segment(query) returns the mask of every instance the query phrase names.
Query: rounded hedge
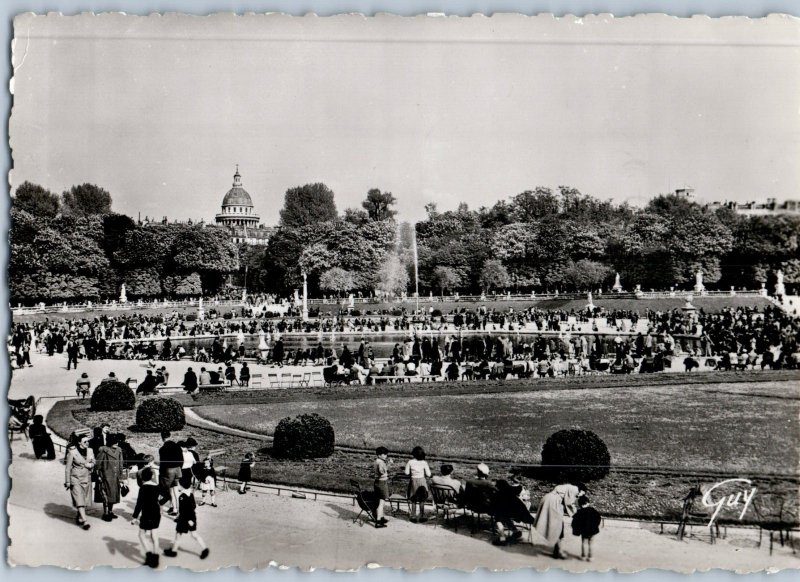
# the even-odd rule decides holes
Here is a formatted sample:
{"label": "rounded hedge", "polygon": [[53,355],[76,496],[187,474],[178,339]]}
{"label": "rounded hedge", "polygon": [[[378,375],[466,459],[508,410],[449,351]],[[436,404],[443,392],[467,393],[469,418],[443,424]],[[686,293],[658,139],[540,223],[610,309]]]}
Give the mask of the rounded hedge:
{"label": "rounded hedge", "polygon": [[165,430],[181,430],[185,424],[185,416],[183,406],[176,400],[170,398],[157,397],[144,400],[139,406],[136,411],[136,425],[138,430],[145,432],[159,432]]}
{"label": "rounded hedge", "polygon": [[135,408],[136,400],[134,392],[125,383],[115,380],[104,380],[94,391],[91,396],[91,409],[95,411],[110,411],[131,410]]}
{"label": "rounded hedge", "polygon": [[591,431],[579,429],[565,429],[552,434],[547,440],[542,449],[542,465],[547,468],[546,474],[554,481],[590,481],[604,478],[608,474],[611,461],[610,453],[605,443],[598,435]]}
{"label": "rounded hedge", "polygon": [[273,455],[280,458],[297,459],[308,459],[332,456],[334,449],[335,437],[333,427],[327,419],[315,413],[299,415],[293,419],[286,417],[279,422],[274,432],[273,445]]}

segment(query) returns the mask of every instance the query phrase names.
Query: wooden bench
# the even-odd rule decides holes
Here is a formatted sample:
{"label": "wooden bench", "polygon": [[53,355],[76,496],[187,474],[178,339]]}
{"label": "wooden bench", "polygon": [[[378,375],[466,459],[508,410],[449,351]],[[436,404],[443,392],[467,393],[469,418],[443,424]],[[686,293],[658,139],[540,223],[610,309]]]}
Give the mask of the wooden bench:
{"label": "wooden bench", "polygon": [[225,382],[218,384],[202,384],[198,386],[200,392],[218,392],[231,387],[231,382]]}
{"label": "wooden bench", "polygon": [[435,375],[423,375],[401,376],[392,376],[377,375],[373,376],[369,376],[375,384],[380,383],[398,383],[411,382],[415,379],[419,379],[421,382],[434,381],[441,378],[441,376]]}

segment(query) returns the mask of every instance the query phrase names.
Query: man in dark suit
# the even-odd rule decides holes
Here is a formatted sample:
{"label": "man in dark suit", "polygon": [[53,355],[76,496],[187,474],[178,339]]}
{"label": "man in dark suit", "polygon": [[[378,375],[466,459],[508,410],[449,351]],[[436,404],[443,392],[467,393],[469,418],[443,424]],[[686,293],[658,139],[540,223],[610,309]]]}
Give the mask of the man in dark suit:
{"label": "man in dark suit", "polygon": [[108,441],[108,436],[110,433],[110,426],[107,422],[100,426],[102,427],[95,428],[93,437],[89,440],[89,445],[96,456],[100,447],[107,445]]}
{"label": "man in dark suit", "polygon": [[151,370],[147,370],[145,379],[142,382],[137,388],[136,393],[139,394],[148,395],[155,394],[157,391],[156,387],[157,385],[156,379]]}

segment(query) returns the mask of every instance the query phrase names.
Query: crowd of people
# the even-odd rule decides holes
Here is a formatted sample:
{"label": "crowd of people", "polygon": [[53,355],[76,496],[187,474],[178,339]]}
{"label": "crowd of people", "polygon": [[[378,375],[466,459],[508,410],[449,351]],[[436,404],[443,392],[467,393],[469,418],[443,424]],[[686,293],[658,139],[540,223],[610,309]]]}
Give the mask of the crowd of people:
{"label": "crowd of people", "polygon": [[[161,432],[162,443],[157,456],[136,453],[124,434],[112,432],[108,423],[93,429],[93,434],[73,434],[66,449],[64,486],[69,492],[72,504],[76,511],[76,524],[86,531],[91,527],[86,509],[93,503],[103,505],[102,521],[110,522],[119,517],[114,508],[130,490],[126,480],[134,470],[139,489],[131,523],[139,526],[139,538],[145,553],[145,565],[158,567],[160,553],[155,532],[160,527],[163,515],[175,520],[175,535],[170,548],[164,551],[165,556],[174,557],[187,534],[199,545],[201,560],[209,556],[209,549],[197,532],[197,507],[205,505],[216,507],[216,474],[212,457],[201,458],[197,452],[198,442],[192,437],[176,442],[168,431]],[[203,493],[198,504],[193,493],[197,488]]]}
{"label": "crowd of people", "polygon": [[[523,537],[518,525],[525,524],[537,531],[553,548],[553,558],[563,559],[567,557],[561,549],[561,544],[566,532],[565,516],[572,516],[572,533],[582,539],[581,559],[592,560],[592,538],[600,532],[601,518],[599,512],[591,506],[584,484],[561,483],[543,497],[534,513],[529,490],[514,478],[491,480],[489,466],[483,462],[476,465],[474,477],[461,481],[454,476],[452,464],[442,463],[439,474],[433,475],[423,448],[417,445],[411,452],[411,458],[406,463],[402,474],[407,482],[404,496],[409,505],[409,518],[412,523],[423,523],[429,520],[425,515],[426,504],[433,499],[438,503],[452,503],[458,508],[464,508],[478,514],[490,515],[495,535],[493,545],[504,546],[517,543]],[[391,500],[389,467],[392,462],[386,447],[377,447],[373,469],[373,490],[362,492],[361,497],[371,512],[377,529],[386,528],[390,522],[386,517],[386,504]]]}

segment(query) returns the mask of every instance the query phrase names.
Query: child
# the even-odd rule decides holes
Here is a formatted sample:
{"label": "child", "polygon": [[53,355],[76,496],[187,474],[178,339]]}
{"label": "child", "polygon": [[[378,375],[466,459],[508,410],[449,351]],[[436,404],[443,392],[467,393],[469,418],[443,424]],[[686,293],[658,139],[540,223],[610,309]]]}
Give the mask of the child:
{"label": "child", "polygon": [[138,477],[142,480],[131,523],[139,526],[139,539],[146,554],[145,565],[155,568],[159,566],[159,557],[157,541],[154,531],[160,526],[161,514],[160,505],[158,501],[159,493],[157,479],[153,470],[148,466],[139,471]]}
{"label": "child", "polygon": [[143,476],[143,471],[145,468],[149,468],[157,478],[158,476],[158,465],[155,461],[155,457],[152,455],[144,455],[142,459],[144,466],[137,470],[137,483],[140,488],[145,482]]}
{"label": "child", "polygon": [[[424,449],[417,445],[412,451],[412,459],[407,462],[404,473],[410,477],[407,497],[411,505],[411,522],[426,522],[427,518],[424,515],[424,506],[428,496],[428,487],[426,479],[431,477],[431,471],[427,462]],[[418,517],[416,513],[417,505],[419,508]]]}
{"label": "child", "polygon": [[255,463],[254,454],[247,452],[240,466],[238,477],[240,483],[239,494],[245,494],[247,489],[247,484],[251,479],[252,468]]}
{"label": "child", "polygon": [[594,535],[598,534],[601,521],[601,515],[590,505],[590,501],[586,495],[581,495],[578,500],[579,509],[573,517],[572,524],[573,535],[581,536],[582,540],[581,558],[590,562],[592,558],[591,541]]}
{"label": "child", "polygon": [[376,516],[376,528],[382,528],[387,527],[387,520],[384,514],[385,501],[389,499],[388,478],[387,462],[388,458],[388,449],[379,446],[376,450],[376,459],[374,464],[375,476],[374,487],[375,497],[378,503],[375,514]]}
{"label": "child", "polygon": [[197,532],[196,502],[192,491],[179,483],[178,488],[178,515],[176,521],[176,534],[171,548],[164,551],[164,555],[168,557],[176,557],[179,544],[182,535],[188,534],[198,543],[201,548],[200,559],[208,558],[209,550],[205,543]]}
{"label": "child", "polygon": [[206,495],[210,494],[210,503],[211,507],[218,507],[215,501],[216,479],[216,473],[213,464],[213,459],[209,457],[204,460],[202,470],[201,468],[197,477],[200,484],[202,495],[199,505],[206,505]]}

